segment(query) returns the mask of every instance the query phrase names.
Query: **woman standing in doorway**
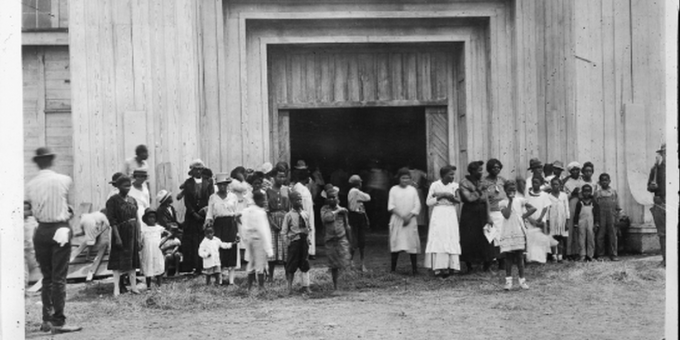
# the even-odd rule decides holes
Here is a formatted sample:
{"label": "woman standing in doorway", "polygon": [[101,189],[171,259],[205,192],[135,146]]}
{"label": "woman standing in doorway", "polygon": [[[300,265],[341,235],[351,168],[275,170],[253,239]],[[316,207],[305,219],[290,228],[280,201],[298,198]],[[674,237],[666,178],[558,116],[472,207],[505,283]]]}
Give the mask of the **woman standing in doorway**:
{"label": "woman standing in doorway", "polygon": [[283,263],[286,258],[286,245],[284,240],[280,233],[281,232],[283,220],[286,214],[290,210],[289,189],[285,184],[288,177],[288,170],[283,165],[277,164],[274,170],[274,182],[271,188],[267,189],[268,213],[272,237],[272,242],[274,255],[268,259],[269,263],[269,267],[268,278],[269,282],[273,282],[275,267],[277,263]]}

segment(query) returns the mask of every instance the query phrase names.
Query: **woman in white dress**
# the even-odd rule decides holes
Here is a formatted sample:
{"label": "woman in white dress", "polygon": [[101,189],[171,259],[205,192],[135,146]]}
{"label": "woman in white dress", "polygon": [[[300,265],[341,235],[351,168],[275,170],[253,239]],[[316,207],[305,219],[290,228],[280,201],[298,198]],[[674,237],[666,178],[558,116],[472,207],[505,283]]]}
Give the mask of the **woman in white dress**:
{"label": "woman in white dress", "polygon": [[433,208],[430,220],[428,238],[425,254],[425,268],[431,268],[434,272],[435,276],[446,278],[451,274],[451,270],[460,270],[460,264],[459,257],[461,253],[458,218],[456,210],[455,204],[459,203],[458,192],[458,184],[453,182],[456,170],[456,166],[446,165],[440,169],[440,175],[441,179],[433,183],[430,187],[426,200],[427,205]]}
{"label": "woman in white dress", "polygon": [[[136,169],[133,173],[133,180],[129,195],[136,200],[138,208],[138,219],[142,221],[142,217],[147,208],[150,208],[150,193],[147,185],[144,184],[148,177],[147,171],[143,169]],[[145,223],[142,222],[142,227]]]}
{"label": "woman in white dress", "polygon": [[410,254],[413,275],[417,275],[417,255],[421,250],[417,221],[417,216],[420,212],[421,208],[420,201],[417,191],[411,184],[411,176],[408,168],[403,168],[398,171],[399,185],[392,187],[389,192],[388,205],[388,212],[392,214],[389,222],[390,238],[391,264],[391,271],[395,273],[399,253],[403,251]]}

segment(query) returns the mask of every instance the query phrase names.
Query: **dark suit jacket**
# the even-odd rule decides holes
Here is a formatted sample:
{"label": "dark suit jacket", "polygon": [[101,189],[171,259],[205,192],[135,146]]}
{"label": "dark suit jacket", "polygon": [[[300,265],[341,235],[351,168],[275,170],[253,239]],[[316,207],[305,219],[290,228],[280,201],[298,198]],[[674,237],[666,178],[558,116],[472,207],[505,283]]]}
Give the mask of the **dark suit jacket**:
{"label": "dark suit jacket", "polygon": [[200,190],[197,190],[197,184],[193,178],[193,177],[186,180],[183,185],[184,195],[184,202],[186,209],[186,219],[193,218],[193,213],[198,212],[205,207],[207,207],[210,197],[214,192],[214,187],[211,181],[204,179],[200,185]]}

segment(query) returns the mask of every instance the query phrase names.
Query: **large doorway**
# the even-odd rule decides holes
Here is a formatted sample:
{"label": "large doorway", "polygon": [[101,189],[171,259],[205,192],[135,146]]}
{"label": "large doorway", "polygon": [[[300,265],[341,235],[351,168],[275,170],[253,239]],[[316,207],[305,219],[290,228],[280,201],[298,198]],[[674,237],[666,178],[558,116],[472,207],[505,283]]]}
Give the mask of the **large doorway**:
{"label": "large doorway", "polygon": [[366,170],[372,161],[378,161],[381,167],[394,174],[398,168],[410,165],[423,170],[427,170],[426,123],[424,107],[378,107],[373,108],[311,109],[290,111],[290,141],[291,159],[293,163],[301,159],[320,168],[321,172],[328,177],[334,170],[343,169],[349,173],[359,173]]}

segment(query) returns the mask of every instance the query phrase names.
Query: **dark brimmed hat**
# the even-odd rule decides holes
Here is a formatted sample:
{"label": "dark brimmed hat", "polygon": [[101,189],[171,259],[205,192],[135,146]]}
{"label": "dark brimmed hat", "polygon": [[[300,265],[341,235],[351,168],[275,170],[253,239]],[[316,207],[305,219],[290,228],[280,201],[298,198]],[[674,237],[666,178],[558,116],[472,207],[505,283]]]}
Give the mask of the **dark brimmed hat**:
{"label": "dark brimmed hat", "polygon": [[35,151],[35,155],[33,158],[34,161],[45,158],[53,158],[57,155],[53,154],[50,149],[46,147],[40,147]]}
{"label": "dark brimmed hat", "polygon": [[132,177],[134,177],[138,175],[148,176],[148,171],[144,169],[135,169],[132,174]]}
{"label": "dark brimmed hat", "polygon": [[146,224],[149,224],[147,223],[148,219],[148,216],[152,214],[155,216],[157,215],[156,211],[155,210],[151,208],[146,208],[142,217],[142,221]]}
{"label": "dark brimmed hat", "polygon": [[123,174],[116,179],[115,186],[118,187],[122,184],[126,182],[130,182],[132,181],[131,178]]}
{"label": "dark brimmed hat", "polygon": [[308,169],[305,161],[303,160],[298,160],[294,168],[298,170]]}
{"label": "dark brimmed hat", "polygon": [[542,168],[543,166],[542,162],[537,158],[534,158],[530,160],[530,164],[528,170],[530,170],[538,168]]}
{"label": "dark brimmed hat", "polygon": [[112,179],[109,183],[110,184],[115,185],[118,179],[119,178],[124,175],[122,172],[115,172],[117,173],[113,174]]}

